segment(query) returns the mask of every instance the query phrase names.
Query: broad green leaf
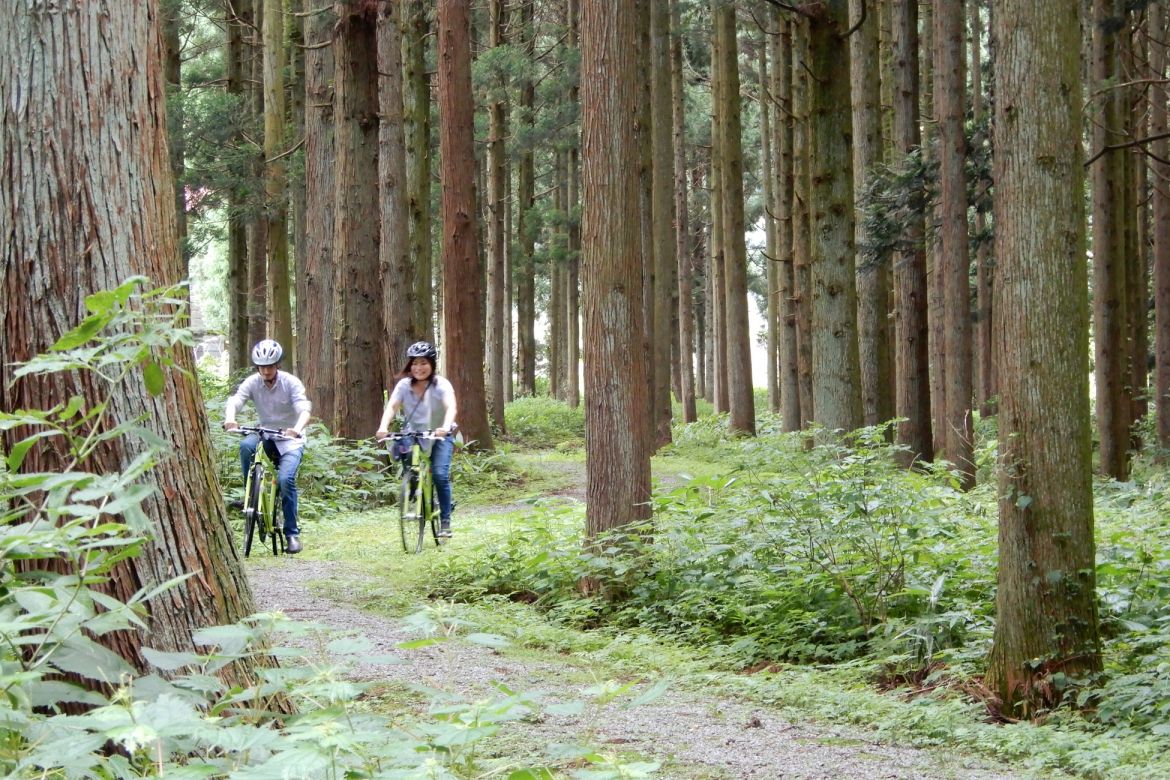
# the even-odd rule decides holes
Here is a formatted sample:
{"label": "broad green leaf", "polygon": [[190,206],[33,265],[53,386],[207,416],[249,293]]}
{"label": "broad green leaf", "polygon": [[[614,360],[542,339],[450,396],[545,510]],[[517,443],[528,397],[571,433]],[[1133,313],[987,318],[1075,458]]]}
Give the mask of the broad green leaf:
{"label": "broad green leaf", "polygon": [[653,686],[642,693],[630,702],[627,706],[632,707],[640,706],[648,704],[658,699],[667,691],[671,684],[671,679],[661,679]]}
{"label": "broad green leaf", "polygon": [[143,367],[144,382],[148,393],[153,396],[158,396],[162,394],[165,389],[165,375],[160,365],[156,362],[152,360],[146,362]]}

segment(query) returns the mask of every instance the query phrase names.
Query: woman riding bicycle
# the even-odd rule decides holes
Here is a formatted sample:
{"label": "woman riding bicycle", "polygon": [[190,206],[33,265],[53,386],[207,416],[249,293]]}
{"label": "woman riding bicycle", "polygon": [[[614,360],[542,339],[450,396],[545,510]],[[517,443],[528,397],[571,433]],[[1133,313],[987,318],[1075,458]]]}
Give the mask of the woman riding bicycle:
{"label": "woman riding bicycle", "polygon": [[450,523],[452,508],[452,493],[450,479],[450,466],[455,444],[449,437],[455,422],[456,412],[456,399],[453,387],[449,381],[435,372],[438,351],[430,342],[420,341],[406,349],[406,365],[401,379],[391,393],[375,435],[380,440],[388,435],[390,421],[402,410],[404,419],[403,431],[430,431],[439,440],[432,442],[430,454],[433,478],[440,509],[440,536],[451,537]]}
{"label": "woman riding bicycle", "polygon": [[[229,431],[238,428],[235,416],[248,400],[252,401],[262,427],[282,430],[287,439],[276,441],[266,439],[263,443],[265,452],[276,467],[281,498],[287,553],[294,554],[301,551],[297,518],[298,495],[296,477],[305,444],[304,431],[311,418],[311,404],[307,397],[303,383],[294,375],[278,369],[284,351],[279,343],[269,338],[255,344],[251,354],[257,373],[245,379],[225,405],[224,428]],[[246,484],[248,471],[260,440],[255,433],[242,439],[239,447],[241,466]]]}

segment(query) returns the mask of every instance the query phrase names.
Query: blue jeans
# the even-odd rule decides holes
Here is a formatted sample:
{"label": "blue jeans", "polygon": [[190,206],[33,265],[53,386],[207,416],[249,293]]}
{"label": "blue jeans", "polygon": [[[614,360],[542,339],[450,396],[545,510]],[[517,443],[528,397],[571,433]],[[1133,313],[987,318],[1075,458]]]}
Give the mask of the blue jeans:
{"label": "blue jeans", "polygon": [[[264,451],[276,468],[284,521],[284,532],[286,537],[299,534],[297,521],[298,495],[296,477],[304,452],[303,446],[291,450],[282,456],[274,442],[265,440]],[[247,483],[248,471],[260,440],[257,434],[250,434],[241,441],[239,450],[241,466],[245,483]]]}
{"label": "blue jeans", "polygon": [[432,475],[439,504],[441,522],[445,524],[449,523],[452,511],[452,492],[450,478],[450,467],[454,450],[454,442],[450,437],[432,442],[431,459]]}

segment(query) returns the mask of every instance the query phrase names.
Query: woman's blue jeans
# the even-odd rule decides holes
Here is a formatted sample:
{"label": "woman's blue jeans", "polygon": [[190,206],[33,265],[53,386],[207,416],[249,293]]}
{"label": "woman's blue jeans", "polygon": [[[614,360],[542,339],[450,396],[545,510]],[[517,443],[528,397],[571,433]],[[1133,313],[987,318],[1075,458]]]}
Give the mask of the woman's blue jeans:
{"label": "woman's blue jeans", "polygon": [[454,442],[450,437],[432,442],[431,459],[432,475],[439,504],[441,522],[445,525],[450,521],[452,510],[452,492],[450,478],[450,469],[454,448]]}
{"label": "woman's blue jeans", "polygon": [[[284,520],[284,533],[286,537],[299,534],[297,521],[298,495],[296,475],[304,453],[304,447],[296,447],[282,456],[274,441],[266,440],[264,444],[264,451],[276,468]],[[250,434],[240,442],[240,461],[245,484],[247,483],[248,471],[259,441],[258,434]]]}

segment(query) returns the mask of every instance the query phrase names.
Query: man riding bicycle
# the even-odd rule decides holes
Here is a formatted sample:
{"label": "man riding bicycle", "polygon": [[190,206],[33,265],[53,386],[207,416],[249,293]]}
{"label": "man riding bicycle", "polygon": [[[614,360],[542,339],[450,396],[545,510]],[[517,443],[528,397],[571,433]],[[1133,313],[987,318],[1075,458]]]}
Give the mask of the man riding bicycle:
{"label": "man riding bicycle", "polygon": [[[281,498],[287,553],[294,554],[302,550],[297,521],[297,491],[296,478],[305,445],[304,431],[311,418],[311,404],[307,397],[303,383],[294,375],[278,369],[284,351],[279,343],[267,338],[255,344],[250,356],[258,372],[245,379],[225,406],[223,427],[228,431],[237,429],[236,414],[251,399],[261,427],[283,430],[286,439],[276,441],[265,439],[263,449],[276,468]],[[258,434],[250,434],[241,441],[239,450],[242,471],[246,484],[248,470],[260,441]]]}
{"label": "man riding bicycle", "polygon": [[454,426],[457,408],[454,388],[447,379],[435,373],[438,353],[433,345],[426,341],[413,344],[406,350],[406,364],[402,372],[403,376],[393,389],[374,437],[380,440],[387,436],[390,422],[401,410],[404,417],[403,431],[430,431],[438,440],[433,442],[430,451],[433,478],[440,509],[440,537],[451,537],[452,493],[450,479],[450,467],[455,444],[449,436]]}

